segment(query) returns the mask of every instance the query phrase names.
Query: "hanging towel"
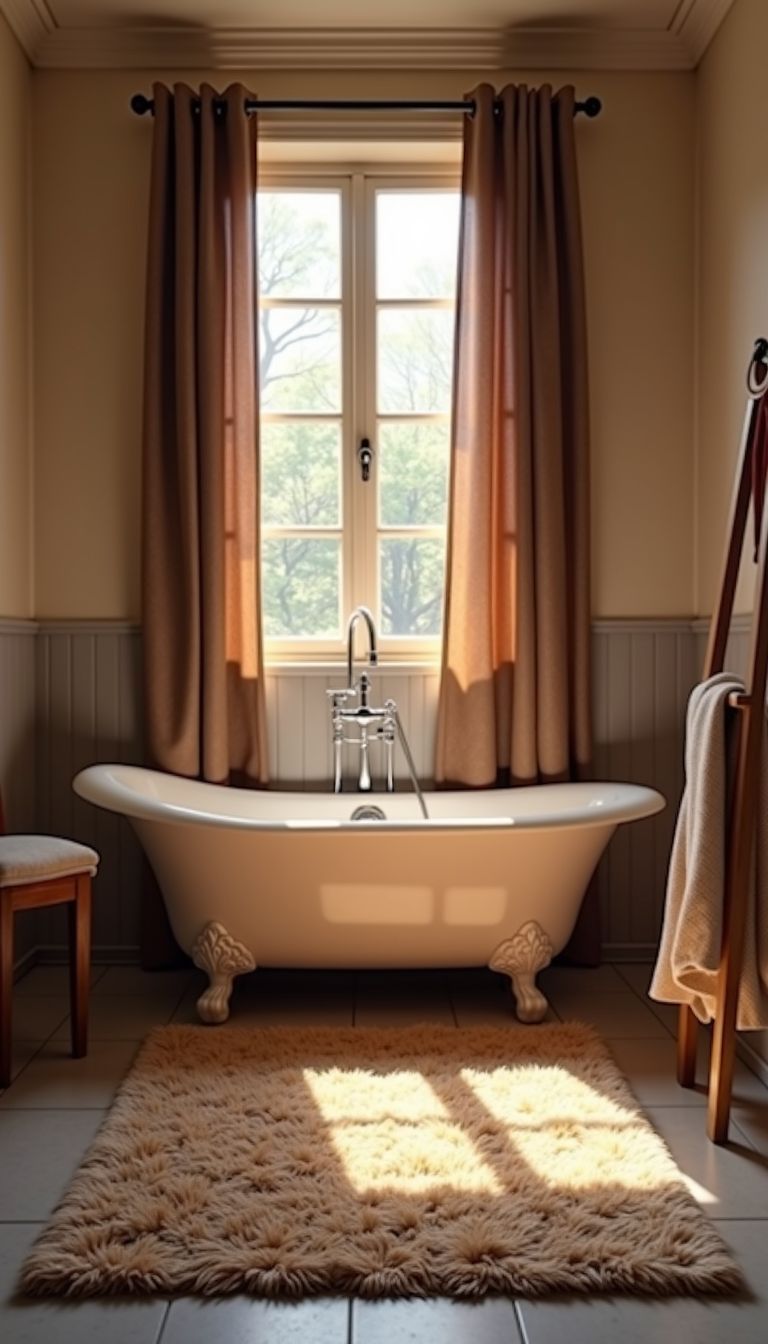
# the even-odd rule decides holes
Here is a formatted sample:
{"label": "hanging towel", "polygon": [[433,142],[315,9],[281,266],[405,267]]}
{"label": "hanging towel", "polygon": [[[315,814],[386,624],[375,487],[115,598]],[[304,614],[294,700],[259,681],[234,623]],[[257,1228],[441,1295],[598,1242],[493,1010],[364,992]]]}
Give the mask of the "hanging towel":
{"label": "hanging towel", "polygon": [[[708,1023],[714,1018],[722,934],[723,889],[725,876],[729,765],[735,716],[727,713],[727,699],[732,692],[744,692],[744,684],[730,673],[717,674],[695,687],[689,699],[686,724],[685,764],[686,784],[679,811],[669,867],[665,910],[659,953],[649,993],[656,1000],[689,1005],[700,1022]],[[743,963],[738,1002],[737,1027],[745,1031],[768,1027],[768,722],[764,715],[754,861],[749,891]]]}

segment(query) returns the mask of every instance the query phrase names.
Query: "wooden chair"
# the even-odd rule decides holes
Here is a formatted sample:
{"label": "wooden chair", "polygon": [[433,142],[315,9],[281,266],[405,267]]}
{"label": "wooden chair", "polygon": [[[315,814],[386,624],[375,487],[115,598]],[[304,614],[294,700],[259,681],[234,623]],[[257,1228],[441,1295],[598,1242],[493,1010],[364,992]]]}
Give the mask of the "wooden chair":
{"label": "wooden chair", "polygon": [[72,1053],[75,1058],[86,1055],[91,942],[91,880],[98,866],[99,855],[89,847],[69,840],[39,835],[6,835],[2,802],[0,795],[0,1087],[7,1087],[11,1081],[14,914],[18,910],[67,903],[70,947],[70,992]]}

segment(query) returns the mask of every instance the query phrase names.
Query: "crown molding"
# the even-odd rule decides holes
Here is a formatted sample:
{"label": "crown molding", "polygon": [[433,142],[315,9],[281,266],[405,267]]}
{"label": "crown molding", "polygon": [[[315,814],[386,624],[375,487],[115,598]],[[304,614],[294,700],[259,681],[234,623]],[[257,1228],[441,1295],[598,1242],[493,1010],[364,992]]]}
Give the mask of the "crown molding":
{"label": "crown molding", "polygon": [[625,29],[509,28],[504,35],[504,43],[499,67],[511,69],[626,70],[684,70],[690,68],[691,62],[687,46],[677,35],[667,31]]}
{"label": "crown molding", "polygon": [[691,68],[689,48],[678,35],[665,31],[537,29],[243,29],[221,28],[207,30],[157,27],[103,28],[57,29],[47,34],[37,47],[34,62],[39,68],[192,69],[460,69],[468,70],[533,69],[650,69],[677,70]]}
{"label": "crown molding", "polygon": [[0,0],[0,7],[8,23],[31,62],[35,64],[36,54],[50,34],[56,30],[56,22],[45,0]]}
{"label": "crown molding", "polygon": [[49,69],[308,69],[529,70],[688,70],[694,68],[734,0],[681,0],[668,30],[545,28],[478,28],[456,29],[416,28],[254,28],[123,25],[71,28],[58,26],[46,0],[0,0],[0,7],[34,66]]}
{"label": "crown molding", "polygon": [[670,33],[682,40],[688,50],[692,67],[697,66],[733,5],[734,0],[682,0],[670,27]]}
{"label": "crown molding", "polygon": [[505,45],[505,33],[495,29],[376,29],[318,28],[298,29],[139,27],[58,29],[41,41],[34,63],[41,68],[60,68],[269,69],[359,69],[363,68],[448,69],[498,69]]}

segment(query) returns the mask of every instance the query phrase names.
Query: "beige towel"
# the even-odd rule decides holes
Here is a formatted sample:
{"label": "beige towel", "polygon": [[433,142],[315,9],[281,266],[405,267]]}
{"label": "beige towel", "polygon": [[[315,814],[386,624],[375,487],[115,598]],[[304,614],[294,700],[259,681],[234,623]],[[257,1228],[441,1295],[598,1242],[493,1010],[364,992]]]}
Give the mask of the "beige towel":
{"label": "beige towel", "polygon": [[[670,861],[663,926],[658,957],[649,993],[655,1000],[688,1004],[702,1023],[714,1018],[721,944],[726,845],[728,780],[727,726],[734,720],[726,711],[729,694],[744,691],[744,684],[729,673],[715,675],[693,689],[687,711],[685,757],[686,785],[680,807]],[[768,1026],[768,729],[765,721],[752,882],[750,888],[737,1019],[738,1029],[752,1030]]]}

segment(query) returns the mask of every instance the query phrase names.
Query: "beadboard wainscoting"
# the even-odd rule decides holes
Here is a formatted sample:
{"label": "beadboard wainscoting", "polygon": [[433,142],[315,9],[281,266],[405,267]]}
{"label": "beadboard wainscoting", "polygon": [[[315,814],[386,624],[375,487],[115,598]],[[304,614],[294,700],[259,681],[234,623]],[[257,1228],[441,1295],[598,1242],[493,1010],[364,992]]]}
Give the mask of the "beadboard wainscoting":
{"label": "beadboard wainscoting", "polygon": [[[346,667],[323,665],[309,667],[293,664],[268,668],[265,687],[269,736],[270,779],[283,786],[329,785],[332,774],[332,750],[328,690],[341,688],[346,678]],[[381,704],[390,697],[396,701],[411,748],[419,779],[432,777],[439,675],[434,665],[393,667],[381,668],[372,674],[371,702]],[[371,747],[371,770],[375,789],[380,785],[383,774],[383,750],[377,742]],[[352,781],[354,774],[354,747],[345,749],[344,769],[346,778]],[[396,778],[407,781],[408,773],[399,747],[395,756]]]}
{"label": "beadboard wainscoting", "polygon": [[[35,672],[37,626],[35,622],[24,620],[0,620],[0,781],[8,828],[19,833],[35,830],[37,817],[35,768],[36,720]],[[15,953],[17,964],[22,968],[39,941],[36,911],[22,911],[15,916]]]}
{"label": "beadboard wainscoting", "polygon": [[646,958],[655,952],[662,913],[667,866],[675,818],[682,787],[683,724],[687,698],[696,678],[695,653],[690,621],[632,621],[607,620],[593,623],[594,777],[645,784],[658,789],[668,801],[667,809],[653,818],[618,828],[597,873],[603,920],[604,955],[620,959]]}
{"label": "beadboard wainscoting", "polygon": [[[96,848],[101,857],[94,899],[93,942],[101,959],[136,958],[139,938],[139,897],[141,878],[141,852],[130,825],[118,816],[80,801],[71,788],[72,777],[87,764],[111,761],[138,763],[142,761],[140,631],[136,624],[102,621],[39,622],[36,665],[37,729],[37,812],[39,829],[73,837]],[[66,934],[62,909],[40,911],[40,942],[44,949],[62,946]]]}
{"label": "beadboard wainscoting", "polygon": [[[140,853],[127,822],[82,803],[71,791],[71,779],[80,767],[96,761],[141,761],[140,636],[138,625],[107,621],[0,622],[0,780],[13,780],[11,823],[19,829],[33,821],[39,829],[73,836],[95,846],[102,856],[95,901],[94,943],[101,958],[131,958],[138,944]],[[669,849],[682,782],[683,725],[687,696],[700,671],[707,624],[683,620],[599,620],[593,625],[595,775],[610,780],[631,780],[656,787],[669,799],[668,809],[657,817],[619,829],[599,870],[606,956],[642,959],[655,949],[661,914]],[[331,758],[327,690],[339,683],[341,667],[277,666],[268,670],[267,685],[271,776],[278,786],[323,787],[330,780]],[[374,676],[374,696],[397,700],[420,774],[428,778],[432,771],[438,679],[435,667],[390,668]],[[55,909],[39,914],[39,942],[50,956],[64,943],[64,927]],[[739,655],[746,640],[742,625],[736,632]]]}

